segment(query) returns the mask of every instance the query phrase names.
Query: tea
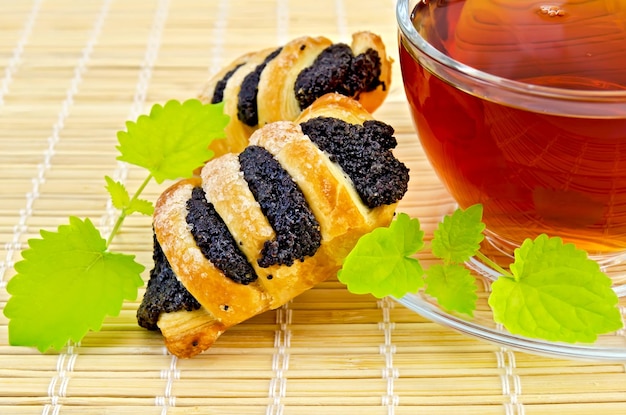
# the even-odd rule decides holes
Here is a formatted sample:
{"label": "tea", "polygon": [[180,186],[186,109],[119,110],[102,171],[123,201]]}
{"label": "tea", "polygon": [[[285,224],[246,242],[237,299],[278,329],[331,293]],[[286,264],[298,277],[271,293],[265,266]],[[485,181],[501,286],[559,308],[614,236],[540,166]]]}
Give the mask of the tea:
{"label": "tea", "polygon": [[[626,252],[626,102],[619,97],[611,110],[593,115],[571,115],[569,100],[552,100],[544,110],[528,109],[522,100],[508,102],[492,96],[488,99],[459,89],[423,68],[401,41],[400,58],[406,92],[422,144],[434,168],[461,207],[479,203],[484,204],[484,219],[490,233],[503,244],[518,245],[527,237],[533,238],[541,233],[560,237],[593,254]],[[553,5],[536,2],[479,0],[440,1],[418,3],[414,11],[413,21],[418,32],[435,47],[453,59],[498,76],[531,84],[576,90],[597,91],[626,90],[626,18],[619,2],[589,1]]]}

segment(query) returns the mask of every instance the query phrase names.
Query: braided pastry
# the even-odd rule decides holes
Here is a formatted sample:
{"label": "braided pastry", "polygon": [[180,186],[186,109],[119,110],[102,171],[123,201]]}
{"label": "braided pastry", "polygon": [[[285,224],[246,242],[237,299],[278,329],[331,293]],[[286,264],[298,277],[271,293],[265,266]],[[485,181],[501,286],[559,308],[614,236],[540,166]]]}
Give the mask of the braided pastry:
{"label": "braided pastry", "polygon": [[391,79],[391,59],[387,57],[385,47],[380,37],[369,32],[358,32],[353,35],[351,46],[341,43],[334,44],[326,37],[300,37],[278,48],[272,48],[246,54],[236,59],[211,78],[206,84],[199,97],[200,101],[216,103],[224,101],[225,111],[232,119],[226,129],[227,140],[217,140],[211,146],[217,155],[232,152],[239,153],[247,145],[249,136],[261,126],[276,121],[292,121],[318,98],[327,93],[339,93],[359,100],[366,110],[372,112],[381,105],[387,95]]}
{"label": "braided pastry", "polygon": [[408,170],[390,151],[397,145],[391,127],[374,119],[358,102],[337,94],[329,94],[316,101],[294,122],[284,121],[267,124],[252,134],[249,145],[239,154],[229,153],[209,161],[203,168],[200,176],[178,182],[164,192],[157,202],[154,218],[155,246],[155,265],[142,303],[138,311],[139,325],[161,331],[170,352],[179,357],[190,357],[210,347],[226,329],[262,312],[279,307],[304,291],[335,274],[359,237],[377,227],[388,225],[394,214],[395,206],[407,190]]}

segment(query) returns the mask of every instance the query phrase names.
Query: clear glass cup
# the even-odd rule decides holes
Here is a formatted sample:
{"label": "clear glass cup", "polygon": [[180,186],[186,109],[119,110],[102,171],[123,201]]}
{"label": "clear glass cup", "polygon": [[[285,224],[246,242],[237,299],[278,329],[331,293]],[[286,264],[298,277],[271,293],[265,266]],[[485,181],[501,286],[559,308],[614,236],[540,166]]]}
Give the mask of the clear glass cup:
{"label": "clear glass cup", "polygon": [[527,238],[533,238],[542,233],[560,237],[586,251],[604,267],[625,262],[626,252],[626,2],[615,0],[564,1],[557,3],[526,0],[398,0],[397,13],[401,69],[407,98],[421,143],[434,170],[462,209],[477,203],[483,204],[487,241],[507,256]]}

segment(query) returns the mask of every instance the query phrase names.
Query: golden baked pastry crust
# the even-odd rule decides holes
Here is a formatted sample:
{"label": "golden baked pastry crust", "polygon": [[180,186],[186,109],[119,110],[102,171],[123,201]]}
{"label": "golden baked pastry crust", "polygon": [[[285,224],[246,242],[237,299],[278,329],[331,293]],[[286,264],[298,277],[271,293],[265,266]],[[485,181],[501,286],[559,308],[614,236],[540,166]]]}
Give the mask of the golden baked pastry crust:
{"label": "golden baked pastry crust", "polygon": [[259,127],[275,121],[288,120],[294,120],[302,111],[294,93],[294,86],[297,78],[301,71],[313,64],[316,58],[323,50],[332,45],[332,41],[324,37],[301,37],[286,44],[279,55],[269,62],[262,74],[259,83],[258,105]]}
{"label": "golden baked pastry crust", "polygon": [[[209,147],[218,156],[230,152],[237,153],[244,149],[248,142],[248,138],[257,127],[251,127],[239,121],[237,117],[238,108],[237,107],[238,101],[237,97],[241,88],[241,84],[246,76],[253,71],[259,65],[276,49],[274,48],[268,48],[263,50],[247,54],[231,63],[227,68],[232,69],[241,63],[243,63],[231,77],[226,84],[223,94],[224,98],[224,113],[232,117],[229,123],[225,128],[225,134],[228,139],[220,140],[214,140]],[[202,102],[207,103],[211,102],[214,90],[217,82],[222,79],[225,73],[220,72],[213,77],[211,81],[206,84],[199,98]]]}
{"label": "golden baked pastry crust", "polygon": [[[264,269],[257,264],[264,242],[275,237],[274,232],[249,189],[240,169],[238,155],[226,154],[207,163],[202,170],[200,176],[178,182],[165,191],[155,205],[154,228],[157,239],[177,278],[203,307],[195,312],[182,311],[162,314],[157,324],[163,334],[168,351],[180,357],[190,357],[210,347],[225,330],[262,312],[280,307],[298,295],[336,274],[346,256],[361,236],[380,226],[387,226],[392,220],[396,204],[386,205],[371,209],[364,205],[350,180],[337,165],[304,134],[299,124],[287,120],[268,124],[254,132],[250,138],[250,145],[260,146],[268,150],[297,184],[320,225],[321,243],[315,254],[290,265],[273,265]],[[186,203],[196,186],[203,186],[207,201],[213,205],[258,276],[254,282],[245,285],[231,281],[205,257],[197,246],[186,221],[187,210]],[[357,101],[330,93],[312,105],[299,119],[305,120],[320,114],[358,123],[371,119],[371,115]]]}
{"label": "golden baked pastry crust", "polygon": [[[156,237],[173,271],[184,286],[212,316],[226,326],[230,326],[241,321],[239,315],[247,315],[259,313],[267,308],[267,295],[254,284],[245,285],[237,283],[229,279],[204,256],[195,241],[186,221],[187,210],[186,203],[190,198],[193,188],[201,184],[198,177],[178,182],[165,191],[159,198],[156,205],[153,224]],[[231,301],[237,299],[236,303]]]}
{"label": "golden baked pastry crust", "polygon": [[[227,140],[215,140],[210,147],[217,156],[228,152],[239,153],[244,149],[251,134],[257,129],[265,124],[277,121],[294,121],[302,111],[295,97],[295,81],[302,70],[311,65],[318,55],[334,42],[324,37],[315,37],[305,36],[294,39],[283,46],[281,51],[275,58],[268,62],[260,77],[257,100],[258,125],[251,127],[238,120],[238,95],[244,78],[260,64],[277,48],[271,48],[246,54],[236,59],[208,80],[198,98],[205,103],[211,102],[216,84],[231,70],[243,63],[229,79],[224,90],[224,112],[232,118],[226,128]],[[353,33],[351,47],[353,54],[357,55],[371,48],[377,52],[381,61],[380,85],[372,91],[357,93],[356,98],[368,112],[373,112],[384,102],[390,87],[393,61],[388,55],[382,39],[376,34],[366,31]]]}
{"label": "golden baked pastry crust", "polygon": [[311,105],[304,110],[295,120],[296,124],[301,124],[310,119],[323,116],[337,118],[352,124],[362,124],[368,120],[373,120],[374,118],[358,101],[340,94],[334,93],[329,93],[319,98]]}
{"label": "golden baked pastry crust", "polygon": [[190,358],[211,347],[217,339],[226,329],[224,325],[213,317],[204,307],[194,311],[179,311],[168,313],[163,313],[158,322],[159,327],[164,338],[165,345],[169,352],[181,358]]}

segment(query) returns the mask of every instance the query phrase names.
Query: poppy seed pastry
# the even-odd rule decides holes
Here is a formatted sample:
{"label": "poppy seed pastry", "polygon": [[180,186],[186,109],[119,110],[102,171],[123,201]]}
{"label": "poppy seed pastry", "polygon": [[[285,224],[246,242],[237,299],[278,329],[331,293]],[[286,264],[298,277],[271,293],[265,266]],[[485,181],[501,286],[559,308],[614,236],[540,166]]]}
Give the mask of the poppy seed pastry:
{"label": "poppy seed pastry", "polygon": [[[239,154],[227,153],[206,163],[199,177],[183,180],[168,188],[157,201],[154,217],[155,249],[155,264],[146,293],[137,313],[139,324],[146,328],[160,330],[170,352],[179,357],[191,357],[209,348],[225,330],[260,313],[280,307],[298,295],[337,273],[347,255],[362,235],[391,222],[397,204],[407,190],[408,168],[391,154],[396,144],[392,127],[375,120],[357,101],[338,94],[328,94],[317,100],[294,121],[277,121],[261,127],[251,135],[249,145]],[[159,283],[183,298],[180,308],[164,307],[158,311],[162,304],[169,305],[159,290]],[[197,307],[190,306],[185,291],[198,303]]]}
{"label": "poppy seed pastry", "polygon": [[293,121],[318,98],[329,93],[336,93],[356,99],[371,113],[381,105],[387,96],[390,87],[392,59],[387,56],[385,46],[380,37],[370,32],[364,31],[352,34],[352,44],[335,43],[324,37],[299,37],[278,48],[269,48],[245,54],[232,61],[207,81],[199,95],[201,101],[207,103],[224,103],[224,112],[232,118],[226,129],[227,140],[218,140],[212,143],[211,148],[218,156],[227,152],[239,153],[246,147],[251,134],[265,124],[277,121]]}

